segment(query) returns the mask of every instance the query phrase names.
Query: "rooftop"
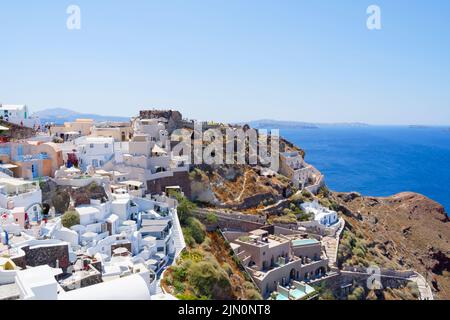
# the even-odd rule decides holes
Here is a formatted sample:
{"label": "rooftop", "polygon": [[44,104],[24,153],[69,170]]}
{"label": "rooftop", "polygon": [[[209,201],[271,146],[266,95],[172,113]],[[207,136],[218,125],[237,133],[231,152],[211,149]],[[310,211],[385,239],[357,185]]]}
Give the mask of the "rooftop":
{"label": "rooftop", "polygon": [[126,181],[125,181],[118,183],[124,185],[129,185],[137,187],[141,187],[144,183],[140,181],[130,180]]}
{"label": "rooftop", "polygon": [[80,217],[81,215],[85,215],[96,214],[100,212],[96,207],[90,206],[79,206],[81,207],[76,207],[75,210],[79,213]]}
{"label": "rooftop", "polygon": [[35,183],[32,181],[27,181],[19,179],[13,178],[0,178],[0,185],[3,184],[7,184],[13,186],[27,186]]}
{"label": "rooftop", "polygon": [[24,105],[14,105],[0,104],[0,109],[5,110],[20,110],[24,108],[26,106]]}

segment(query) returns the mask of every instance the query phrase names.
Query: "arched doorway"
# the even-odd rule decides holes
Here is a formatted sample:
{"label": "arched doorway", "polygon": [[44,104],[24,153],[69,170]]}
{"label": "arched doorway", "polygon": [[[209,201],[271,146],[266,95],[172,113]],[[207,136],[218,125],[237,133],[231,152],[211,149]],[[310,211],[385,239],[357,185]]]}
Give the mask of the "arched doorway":
{"label": "arched doorway", "polygon": [[296,271],[295,269],[291,269],[290,274],[290,281],[292,281],[296,279]]}
{"label": "arched doorway", "polygon": [[39,203],[35,203],[29,206],[25,209],[25,213],[27,213],[29,221],[32,222],[38,222],[42,220],[42,214],[43,208],[41,204]]}
{"label": "arched doorway", "polygon": [[318,279],[319,278],[325,275],[326,274],[326,270],[325,267],[321,267],[317,269],[315,273],[315,275]]}

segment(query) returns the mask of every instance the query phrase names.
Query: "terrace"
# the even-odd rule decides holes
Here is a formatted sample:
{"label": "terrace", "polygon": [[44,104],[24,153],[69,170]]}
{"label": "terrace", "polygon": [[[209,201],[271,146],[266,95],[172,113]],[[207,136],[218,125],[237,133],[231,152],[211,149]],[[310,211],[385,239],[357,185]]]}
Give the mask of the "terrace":
{"label": "terrace", "polygon": [[46,160],[50,159],[48,155],[45,153],[39,153],[41,154],[33,155],[18,155],[13,158],[13,161],[22,162],[26,162],[42,160]]}
{"label": "terrace", "polygon": [[292,285],[285,287],[278,285],[278,290],[274,294],[273,300],[305,300],[311,298],[316,293],[315,289],[307,284],[298,282],[297,281],[293,281]]}

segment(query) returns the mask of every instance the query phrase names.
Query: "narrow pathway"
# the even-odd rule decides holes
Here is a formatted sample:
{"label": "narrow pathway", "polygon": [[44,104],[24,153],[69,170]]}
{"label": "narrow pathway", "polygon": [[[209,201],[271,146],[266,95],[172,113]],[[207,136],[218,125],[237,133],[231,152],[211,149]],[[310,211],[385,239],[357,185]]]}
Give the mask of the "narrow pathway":
{"label": "narrow pathway", "polygon": [[173,218],[173,235],[175,251],[175,255],[174,259],[176,259],[184,248],[186,247],[186,245],[185,241],[180,222],[178,216],[177,212],[175,211]]}
{"label": "narrow pathway", "polygon": [[423,276],[416,272],[416,275],[409,278],[410,281],[414,281],[417,285],[420,293],[420,299],[423,300],[434,300],[433,294],[431,288],[428,283],[424,278]]}
{"label": "narrow pathway", "polygon": [[338,230],[336,232],[335,236],[324,236],[322,239],[322,245],[324,246],[326,254],[329,259],[329,266],[332,267],[337,267],[337,258],[340,238],[345,226],[345,220],[342,218],[339,219],[340,226]]}
{"label": "narrow pathway", "polygon": [[277,202],[274,204],[269,205],[263,208],[257,209],[258,213],[259,212],[265,211],[278,206],[285,202],[290,201],[291,198],[296,195],[301,194],[301,191],[297,191],[294,195],[288,198],[282,199]]}
{"label": "narrow pathway", "polygon": [[[427,282],[422,275],[414,271],[414,275],[408,277],[404,276],[397,276],[385,275],[381,274],[380,277],[385,278],[400,279],[409,281],[414,282],[417,284],[419,291],[419,299],[422,300],[434,300],[433,294],[431,288]],[[341,269],[341,274],[351,275],[354,274],[367,274],[369,273],[357,271],[342,271]]]}
{"label": "narrow pathway", "polygon": [[324,246],[325,250],[325,252],[329,260],[329,265],[332,266],[336,266],[337,258],[336,254],[337,250],[337,242],[336,238],[327,236],[322,238],[322,245]]}
{"label": "narrow pathway", "polygon": [[244,179],[242,189],[239,195],[235,200],[235,202],[240,202],[243,195],[246,189],[247,177],[247,175],[249,171],[246,171],[244,175]]}

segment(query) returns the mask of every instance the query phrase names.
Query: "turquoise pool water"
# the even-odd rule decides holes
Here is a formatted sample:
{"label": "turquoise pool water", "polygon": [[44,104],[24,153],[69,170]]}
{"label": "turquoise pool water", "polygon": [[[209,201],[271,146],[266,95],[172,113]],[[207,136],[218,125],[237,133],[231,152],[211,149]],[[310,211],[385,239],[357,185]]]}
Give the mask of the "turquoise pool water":
{"label": "turquoise pool water", "polygon": [[306,291],[301,290],[299,289],[291,290],[290,295],[295,298],[294,299],[298,300],[303,298],[308,295],[314,292],[316,290],[310,286],[306,286],[305,289]]}
{"label": "turquoise pool water", "polygon": [[313,239],[297,239],[292,241],[293,246],[299,246],[306,245],[317,244],[318,242],[317,240]]}

